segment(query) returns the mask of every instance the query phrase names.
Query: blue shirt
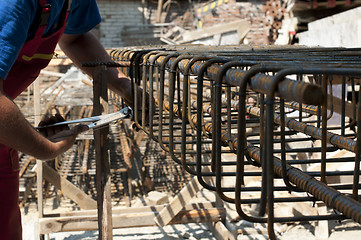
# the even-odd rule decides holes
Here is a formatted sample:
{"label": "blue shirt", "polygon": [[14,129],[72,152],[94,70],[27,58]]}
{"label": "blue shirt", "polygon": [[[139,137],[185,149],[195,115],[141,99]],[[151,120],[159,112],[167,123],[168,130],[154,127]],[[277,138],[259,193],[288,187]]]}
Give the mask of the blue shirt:
{"label": "blue shirt", "polygon": [[[5,79],[17,57],[23,45],[34,30],[35,29],[29,29],[36,15],[36,11],[38,6],[38,0],[0,0],[0,78]],[[97,5],[95,0],[73,0],[67,22],[65,33],[70,34],[81,34],[87,32],[100,23],[101,19]],[[51,11],[47,27],[45,34],[52,32],[56,26],[64,4],[65,0],[47,0],[51,5]]]}

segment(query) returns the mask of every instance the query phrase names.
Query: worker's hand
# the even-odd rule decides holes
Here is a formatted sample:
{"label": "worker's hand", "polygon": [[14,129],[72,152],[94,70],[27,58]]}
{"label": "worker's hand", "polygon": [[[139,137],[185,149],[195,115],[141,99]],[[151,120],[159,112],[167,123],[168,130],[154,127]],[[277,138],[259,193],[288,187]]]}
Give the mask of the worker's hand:
{"label": "worker's hand", "polygon": [[[146,126],[148,125],[150,120],[150,116],[152,117],[154,116],[155,108],[155,102],[154,98],[150,98],[150,97],[147,91],[145,94],[145,121],[143,124],[142,119],[142,106],[143,92],[142,88],[138,87],[137,97],[138,99],[138,107],[137,109],[138,113],[137,117],[138,123],[142,126]],[[135,114],[136,109],[135,108],[135,104],[133,103],[129,106],[131,106]],[[150,101],[152,101],[152,109],[150,109]],[[132,126],[137,130],[136,124],[135,126]],[[135,119],[133,115],[133,119],[135,122]]]}
{"label": "worker's hand", "polygon": [[[65,130],[69,130],[69,126],[67,125],[60,125],[56,126],[43,128],[40,128],[38,129],[41,134],[47,138],[48,138],[60,132]],[[55,116],[47,116],[41,121],[40,122],[38,126],[41,127],[65,121],[65,120],[61,115],[57,113]]]}
{"label": "worker's hand", "polygon": [[[50,160],[63,153],[73,146],[76,138],[80,133],[89,129],[87,125],[80,124],[70,129],[68,125],[60,125],[51,127],[43,128],[38,129],[40,133],[50,141],[52,142],[51,149],[48,156],[41,159],[44,160]],[[39,124],[39,126],[44,126],[64,121],[64,119],[59,113],[54,116],[50,117],[45,117]]]}
{"label": "worker's hand", "polygon": [[[61,125],[50,127],[44,128],[40,128],[39,131],[43,136],[47,138],[51,141],[55,143],[56,142],[65,141],[64,144],[67,145],[71,146],[74,142],[77,135],[89,129],[87,125],[80,124],[70,129],[68,125]],[[54,115],[56,116],[46,117],[39,124],[39,126],[44,126],[53,124],[64,121],[66,120],[59,114]]]}
{"label": "worker's hand", "polygon": [[[149,123],[150,116],[152,117],[154,116],[155,102],[153,98],[151,100],[149,94],[146,91],[145,98],[145,114],[146,114],[144,123],[142,123],[142,108],[143,90],[142,88],[138,86],[137,91],[137,107],[135,107],[135,104],[132,98],[132,91],[134,91],[131,86],[131,82],[129,78],[123,73],[120,70],[118,73],[118,77],[116,81],[113,81],[113,85],[116,91],[118,91],[122,97],[125,103],[133,109],[135,115],[135,111],[137,111],[138,121],[136,121],[140,124],[138,125],[145,126]],[[152,101],[152,109],[150,109],[149,105],[150,101]],[[133,122],[135,119],[133,114],[133,116]]]}

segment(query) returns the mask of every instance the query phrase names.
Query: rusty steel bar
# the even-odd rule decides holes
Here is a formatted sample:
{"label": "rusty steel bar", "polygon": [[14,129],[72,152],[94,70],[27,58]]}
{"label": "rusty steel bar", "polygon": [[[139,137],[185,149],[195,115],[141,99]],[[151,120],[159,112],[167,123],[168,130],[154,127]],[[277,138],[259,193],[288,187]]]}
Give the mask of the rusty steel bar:
{"label": "rusty steel bar", "polygon": [[311,115],[316,115],[318,107],[317,106],[309,105],[300,104],[296,102],[284,102],[285,106],[293,109],[298,110],[302,112],[302,111],[306,113],[313,114]]}
{"label": "rusty steel bar", "polygon": [[[289,128],[294,129],[307,134],[313,137],[321,139],[321,129],[317,129],[316,127],[305,125],[302,123],[298,122],[294,119],[286,118],[286,124]],[[260,116],[260,109],[258,108],[247,106],[246,108],[247,112],[253,114],[251,115]],[[349,141],[353,143],[354,146],[355,142],[354,141],[347,138],[341,136],[337,136],[337,134],[328,133],[330,139],[334,138],[338,139],[342,139],[344,141]],[[210,105],[205,105],[201,104],[202,106],[203,111],[208,112],[206,113],[212,114],[212,109]],[[211,133],[213,129],[212,124],[211,122],[205,124],[205,129],[209,133]],[[222,141],[227,142],[228,138],[228,134],[224,133],[223,132],[222,137],[221,136]],[[168,101],[164,101],[165,110],[166,108],[168,111],[171,109],[170,105]],[[280,117],[277,113],[274,119],[274,121],[279,124],[281,123],[280,121]],[[194,114],[190,118],[194,125],[198,125]],[[197,101],[193,100],[191,103],[192,107],[197,105]],[[178,109],[175,109],[172,113],[176,115],[179,114]],[[312,130],[307,131],[303,131],[303,129],[307,129],[309,128]],[[333,141],[329,142],[337,145],[337,142]],[[238,102],[233,102],[234,107],[237,103]]]}
{"label": "rusty steel bar", "polygon": [[[361,223],[361,203],[350,198],[345,196],[339,192],[312,177],[296,168],[288,166],[287,173],[289,179],[293,183],[300,188],[310,193],[317,198],[325,202],[328,206],[333,208],[341,212],[346,216],[350,218],[359,223]],[[258,162],[260,161],[260,149],[250,145],[246,148],[252,158]],[[281,162],[278,158],[273,158],[275,174],[282,175],[282,169]]]}
{"label": "rusty steel bar", "polygon": [[[84,175],[85,174],[88,172],[88,160],[89,156],[90,140],[85,140],[84,147],[84,152],[81,167],[81,171]],[[86,116],[86,117],[90,117],[92,114],[93,109],[92,106],[89,106],[88,108],[88,112]]]}
{"label": "rusty steel bar", "polygon": [[[255,149],[255,147],[253,146],[251,147],[247,147],[247,150],[251,157],[257,161],[260,161],[260,158],[259,149]],[[259,115],[259,109],[251,108],[252,107],[247,107],[248,111],[251,113]],[[222,138],[221,136],[222,141],[227,142],[228,139],[227,134],[222,134]],[[209,127],[205,128],[210,132],[212,131],[212,127],[210,122],[207,126]],[[280,175],[282,175],[282,170],[276,170],[276,173]],[[206,107],[207,111],[211,112],[210,107]],[[288,165],[287,173],[289,172],[291,167],[289,166]],[[293,178],[292,180],[290,177],[290,176],[288,176],[293,183],[295,183]],[[277,160],[277,164],[279,164],[280,160],[278,158]],[[311,192],[313,191],[309,192],[314,195],[315,195],[315,192]],[[235,139],[234,140],[235,143],[239,140]],[[234,145],[232,146],[236,149],[238,148]],[[280,168],[280,169],[282,168],[277,165],[277,169]],[[293,168],[291,169],[293,170],[297,170],[299,169]],[[193,118],[192,116],[192,120],[195,120],[194,116]],[[315,178],[314,181],[319,182]],[[318,184],[313,182],[312,184]],[[300,173],[295,173],[296,175]],[[352,216],[351,218],[355,220]],[[194,122],[195,124],[197,123],[195,122]],[[299,186],[298,183],[297,186]],[[329,200],[327,201],[328,203],[329,201]]]}
{"label": "rusty steel bar", "polygon": [[[316,85],[308,84],[304,82],[298,82],[288,79],[290,80],[283,81],[279,87],[278,85],[278,93],[280,97],[288,99],[307,104],[318,105],[323,101],[323,97],[322,92],[320,87]],[[270,83],[271,77],[264,74],[260,74],[255,76],[252,80],[250,84],[251,89],[258,92],[266,93]],[[239,70],[230,70],[225,77],[225,81],[233,85],[238,85],[239,79],[243,78],[246,72]],[[207,78],[215,79],[220,66],[216,65],[211,65],[207,70]],[[201,63],[195,63],[192,67],[192,73],[197,74],[201,66]],[[184,60],[179,63],[179,67],[182,71],[187,64],[189,60]],[[162,62],[162,57],[157,60]],[[173,59],[171,59],[169,64],[171,64]]]}
{"label": "rusty steel bar", "polygon": [[[299,132],[304,133],[317,139],[322,139],[322,129],[309,124],[306,124],[302,122],[298,122],[297,120],[290,118],[285,118],[285,122],[287,127],[291,129],[295,130]],[[356,150],[356,141],[355,141],[351,139],[331,132],[327,132],[326,135],[326,141],[329,143],[342,149],[345,149],[355,153]],[[247,106],[247,112],[255,116],[260,116],[260,109],[258,108]],[[275,114],[274,119],[273,121],[278,124],[281,124],[280,114]]]}

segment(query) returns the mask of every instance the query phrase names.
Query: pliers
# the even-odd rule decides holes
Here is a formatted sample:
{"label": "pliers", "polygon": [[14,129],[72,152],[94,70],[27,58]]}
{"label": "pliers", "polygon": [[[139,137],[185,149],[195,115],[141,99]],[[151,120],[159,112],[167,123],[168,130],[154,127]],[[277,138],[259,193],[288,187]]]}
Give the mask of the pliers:
{"label": "pliers", "polygon": [[130,107],[126,107],[116,112],[108,114],[96,116],[84,118],[72,120],[60,122],[53,124],[42,126],[35,127],[38,129],[56,126],[63,125],[79,123],[93,122],[89,124],[88,125],[89,129],[96,128],[117,120],[127,118],[132,118],[133,114],[133,110]]}

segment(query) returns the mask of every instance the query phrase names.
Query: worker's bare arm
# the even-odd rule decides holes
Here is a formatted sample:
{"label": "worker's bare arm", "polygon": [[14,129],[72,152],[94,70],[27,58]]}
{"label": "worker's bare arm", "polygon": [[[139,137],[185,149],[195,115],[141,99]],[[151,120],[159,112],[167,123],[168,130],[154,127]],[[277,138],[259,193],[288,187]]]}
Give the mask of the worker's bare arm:
{"label": "worker's bare arm", "polygon": [[[73,35],[63,34],[59,42],[60,46],[67,56],[72,59],[73,62],[86,73],[90,76],[93,76],[92,68],[87,68],[81,67],[81,63],[86,62],[99,62],[97,61],[106,62],[111,61],[111,58],[98,40],[92,33],[89,32],[81,35]],[[119,71],[115,68],[109,68],[108,75],[108,87],[122,96],[126,103],[128,105],[134,108],[133,101],[132,103],[131,84],[129,78],[123,73]],[[138,102],[140,108],[142,96],[142,89],[138,87],[139,98]],[[146,94],[146,104],[148,107],[149,100],[149,96],[150,95]],[[146,114],[149,114],[149,108],[146,109]],[[146,117],[146,121],[149,119]]]}
{"label": "worker's bare arm", "polygon": [[68,138],[57,142],[53,141],[50,141],[37,132],[25,118],[15,103],[4,94],[3,89],[3,79],[0,78],[0,143],[40,159],[45,160],[52,159],[70,148],[74,142],[77,135],[82,129],[79,127],[75,128],[72,132],[68,132]]}
{"label": "worker's bare arm", "polygon": [[[75,35],[63,34],[59,42],[60,46],[66,55],[83,71],[90,76],[94,75],[93,74],[93,68],[85,68],[80,65],[84,62],[100,62],[98,61],[107,62],[112,60],[104,48],[98,40],[92,33],[89,32],[81,35]],[[130,81],[125,74],[119,71],[115,68],[109,68],[108,75],[108,87],[113,90],[119,94],[124,98],[126,102],[131,103],[131,86]]]}

